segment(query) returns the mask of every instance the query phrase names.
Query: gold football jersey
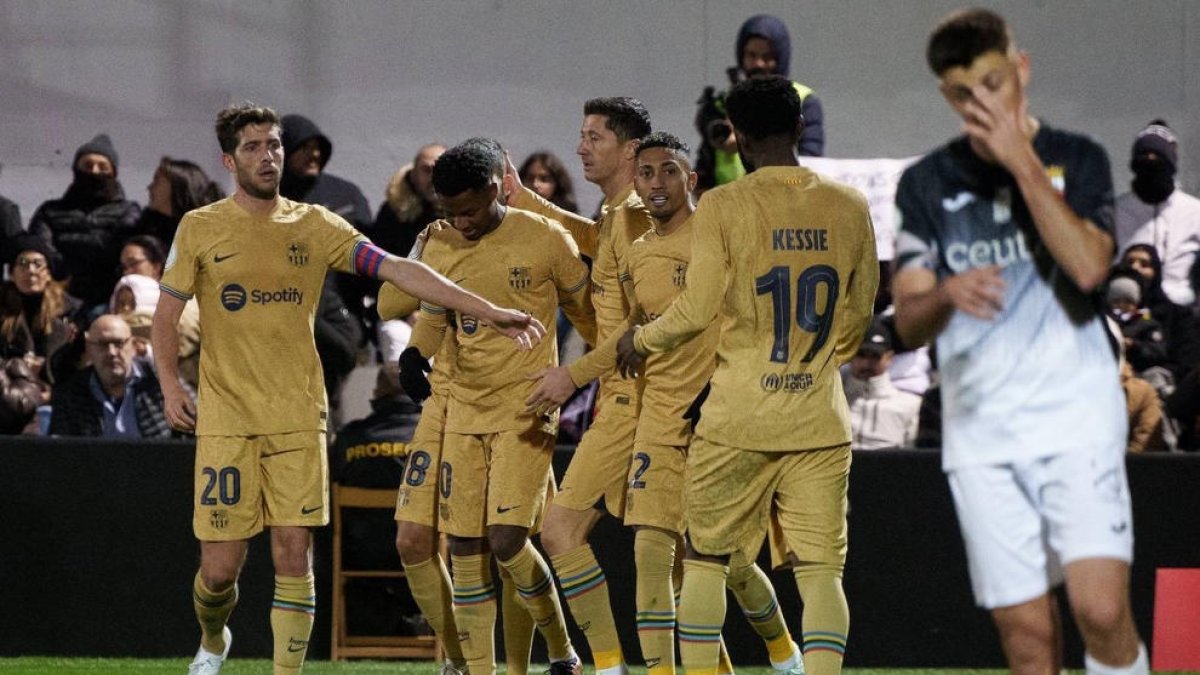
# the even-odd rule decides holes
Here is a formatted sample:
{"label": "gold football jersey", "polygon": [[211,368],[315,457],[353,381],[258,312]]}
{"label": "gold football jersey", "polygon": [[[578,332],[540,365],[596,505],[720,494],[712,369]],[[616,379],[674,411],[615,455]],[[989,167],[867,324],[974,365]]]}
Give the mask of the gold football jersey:
{"label": "gold football jersey", "polygon": [[322,371],[314,341],[313,320],[327,270],[354,273],[353,256],[358,244],[368,240],[340,217],[322,207],[281,199],[269,215],[252,215],[229,197],[185,214],[172,245],[161,282],[162,290],[183,300],[197,298],[202,327],[197,435],[249,436],[325,429],[327,405]]}
{"label": "gold football jersey", "polygon": [[838,368],[857,352],[872,315],[879,274],[873,229],[865,199],[856,190],[800,167],[764,167],[737,181],[706,192],[693,218],[693,248],[684,291],[661,317],[640,329],[634,343],[642,353],[671,351],[721,318],[712,387],[696,434],[727,447],[774,451],[814,449],[850,443],[849,413]]}

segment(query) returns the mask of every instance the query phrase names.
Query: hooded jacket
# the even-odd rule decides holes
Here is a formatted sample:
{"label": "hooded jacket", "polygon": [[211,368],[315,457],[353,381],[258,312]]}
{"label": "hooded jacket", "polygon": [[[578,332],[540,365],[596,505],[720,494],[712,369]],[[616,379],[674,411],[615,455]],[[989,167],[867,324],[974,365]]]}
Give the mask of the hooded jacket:
{"label": "hooded jacket", "polygon": [[[285,153],[285,166],[280,188],[282,196],[297,201],[324,206],[343,218],[361,231],[370,225],[371,220],[369,204],[361,190],[353,183],[328,173],[324,170],[332,154],[332,143],[310,119],[300,115],[290,114],[284,116],[280,122],[283,130],[282,141]],[[307,141],[316,138],[321,148],[321,173],[314,178],[293,175],[287,168],[286,156],[291,154]]]}
{"label": "hooded jacket", "polygon": [[417,235],[431,222],[439,217],[437,207],[424,199],[411,183],[410,175],[414,167],[409,163],[400,169],[391,177],[386,190],[386,200],[377,214],[374,224],[368,234],[377,245],[394,255],[407,256],[416,240]]}

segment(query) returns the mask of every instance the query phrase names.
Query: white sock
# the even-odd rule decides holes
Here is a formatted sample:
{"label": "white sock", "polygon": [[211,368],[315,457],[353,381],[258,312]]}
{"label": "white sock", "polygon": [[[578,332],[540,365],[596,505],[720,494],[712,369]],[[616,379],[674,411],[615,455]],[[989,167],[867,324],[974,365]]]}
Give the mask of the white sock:
{"label": "white sock", "polygon": [[1085,654],[1085,672],[1089,675],[1148,675],[1149,669],[1147,653],[1144,644],[1139,642],[1137,657],[1132,663],[1125,666],[1108,666],[1097,661],[1089,654]]}

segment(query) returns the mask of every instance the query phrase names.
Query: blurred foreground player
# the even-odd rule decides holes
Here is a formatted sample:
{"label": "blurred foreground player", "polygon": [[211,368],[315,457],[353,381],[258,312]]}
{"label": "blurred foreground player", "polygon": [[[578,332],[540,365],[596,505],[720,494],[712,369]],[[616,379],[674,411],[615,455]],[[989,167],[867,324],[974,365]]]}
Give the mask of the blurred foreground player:
{"label": "blurred foreground player", "polygon": [[[235,195],[185,215],[168,258],[151,333],[169,422],[176,429],[197,432],[194,531],[201,544],[201,565],[193,586],[195,608],[202,630],[201,646],[188,672],[205,675],[219,672],[232,641],[226,622],[236,603],[238,579],[251,537],[269,526],[276,574],[275,599],[271,613],[276,674],[297,673],[303,665],[315,610],[311,528],[328,523],[327,464],[325,450],[327,404],[313,337],[313,315],[327,270],[351,272],[388,281],[417,296],[479,317],[527,347],[545,332],[541,325],[521,312],[501,309],[458,287],[421,264],[386,255],[340,218],[322,207],[296,203],[278,196],[283,156],[279,118],[273,110],[247,103],[222,110],[215,124],[224,166],[236,179]],[[194,407],[178,382],[178,321],[186,301],[195,295],[207,331],[201,354],[199,406]]]}
{"label": "blurred foreground player", "polygon": [[1113,252],[1113,193],[1108,159],[1100,145],[1080,135],[1047,127],[1027,112],[1028,54],[1018,50],[1002,17],[976,8],[951,14],[933,31],[927,47],[927,60],[949,105],[963,120],[963,134],[904,172],[896,197],[903,224],[898,239],[894,290],[898,329],[906,345],[920,345],[936,337],[941,370],[944,430],[943,461],[963,532],[976,602],[991,611],[1013,673],[1057,673],[1062,666],[1060,613],[1050,589],[1065,580],[1069,602],[1086,646],[1088,674],[1147,673],[1147,660],[1132,620],[1129,601],[1129,566],[1132,554],[1130,502],[1124,466],[1126,416],[1115,354],[1093,294],[1105,279]]}

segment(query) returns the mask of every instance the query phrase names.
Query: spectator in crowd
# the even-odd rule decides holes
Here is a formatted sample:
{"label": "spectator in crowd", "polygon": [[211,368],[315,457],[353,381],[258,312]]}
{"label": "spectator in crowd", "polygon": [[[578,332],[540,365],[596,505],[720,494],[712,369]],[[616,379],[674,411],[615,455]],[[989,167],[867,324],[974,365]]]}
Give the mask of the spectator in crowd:
{"label": "spectator in crowd", "polygon": [[139,205],[127,199],[118,178],[119,159],[110,139],[102,133],[78,148],[73,159],[73,180],[62,198],[44,202],[33,215],[28,231],[50,242],[63,256],[64,274],[69,278],[70,290],[90,309],[107,304],[108,295],[118,279],[118,264],[121,247],[127,238],[132,235],[140,214]]}
{"label": "spectator in crowd", "polygon": [[1197,313],[1191,308],[1178,305],[1171,301],[1162,289],[1163,267],[1156,249],[1148,244],[1134,244],[1126,248],[1117,269],[1128,269],[1137,273],[1142,279],[1142,306],[1149,311],[1149,316],[1162,326],[1167,343],[1168,362],[1173,368],[1176,381],[1180,380],[1192,368],[1200,364],[1200,324]]}
{"label": "spectator in crowd", "polygon": [[47,382],[53,382],[59,369],[51,368],[55,355],[70,350],[64,349],[76,338],[82,302],[66,292],[66,285],[54,278],[61,264],[61,257],[50,243],[36,235],[22,234],[9,243],[14,256],[8,261],[12,277],[0,286],[0,358],[27,358],[33,372]]}
{"label": "spectator in crowd", "polygon": [[567,211],[578,213],[578,208],[570,175],[560,158],[548,151],[538,151],[527,157],[520,167],[519,176],[522,184],[527,186],[546,200]]}
{"label": "spectator in crowd", "polygon": [[366,232],[375,244],[395,255],[407,256],[416,240],[417,236],[427,224],[439,217],[439,211],[432,183],[432,170],[436,161],[447,148],[439,143],[430,143],[419,149],[411,164],[405,165],[394,174],[387,187],[385,201],[381,206],[371,229]]}
{"label": "spectator in crowd", "polygon": [[1133,371],[1139,374],[1151,368],[1167,366],[1167,347],[1163,328],[1141,304],[1143,280],[1132,270],[1118,268],[1110,278],[1106,294],[1109,314],[1121,330],[1125,356]]}
{"label": "spectator in crowd", "polygon": [[[157,305],[158,284],[163,272],[165,255],[162,241],[152,235],[136,235],[127,241],[121,253],[121,269],[125,276],[114,289],[113,296],[110,300],[110,312],[122,315],[135,329],[135,341],[141,350],[138,355],[144,355],[149,352],[131,314],[140,314],[148,305],[150,316]],[[199,304],[193,299],[186,303],[179,324],[180,337],[179,366],[181,379],[195,390],[198,386],[198,371],[200,352]],[[130,288],[129,292],[133,294],[134,306],[130,311],[128,298],[122,308],[117,305],[118,295],[121,291],[122,283],[133,275],[148,278],[154,282],[153,303],[147,294],[151,292],[143,281],[135,282],[140,288]]]}
{"label": "spectator in crowd", "polygon": [[1121,367],[1121,380],[1127,402],[1129,425],[1127,451],[1132,453],[1167,450],[1164,433],[1164,422],[1160,398],[1151,384],[1135,375],[1129,361],[1124,361]]}
{"label": "spectator in crowd", "polygon": [[1179,305],[1191,305],[1197,300],[1191,281],[1191,273],[1200,252],[1200,200],[1178,189],[1175,180],[1178,163],[1178,138],[1162,119],[1156,119],[1138,134],[1133,145],[1130,167],[1134,174],[1130,192],[1121,195],[1116,201],[1116,235],[1118,252],[1124,252],[1133,244],[1147,244],[1155,249],[1162,264],[1160,276],[1163,290],[1171,301]]}
{"label": "spectator in crowd", "polygon": [[121,251],[120,258],[120,267],[122,275],[136,274],[152,278],[156,281],[161,278],[165,262],[166,253],[163,241],[155,235],[134,235],[126,241]]}
{"label": "spectator in crowd", "polygon": [[[285,156],[284,168],[279,193],[287,199],[323,206],[350,222],[357,229],[364,229],[370,222],[370,210],[365,196],[355,184],[326,172],[325,168],[332,155],[332,143],[311,120],[299,114],[288,114],[281,119],[282,139]],[[314,331],[330,405],[330,421],[336,425],[340,419],[341,392],[346,379],[357,363],[357,354],[367,326],[364,298],[377,293],[378,283],[364,277],[339,273],[328,273],[317,308]]]}
{"label": "spectator in crowd", "polygon": [[35,414],[37,407],[49,400],[49,391],[33,371],[28,360],[18,357],[16,358],[0,358],[0,435],[32,434],[36,432]]}
{"label": "spectator in crowd", "polygon": [[135,360],[130,326],[119,316],[105,314],[95,319],[85,334],[86,353],[91,365],[64,382],[55,386],[52,395],[53,408],[49,432],[53,435],[135,439],[140,438],[166,438],[172,435],[164,410],[163,399],[158,380],[149,364]]}
{"label": "spectator in crowd", "polygon": [[921,396],[899,390],[892,383],[888,370],[895,354],[891,332],[881,319],[875,318],[858,351],[851,361],[849,372],[851,380],[845,387],[850,405],[852,438],[851,447],[855,450],[871,450],[912,445],[916,439],[919,413],[922,401]]}
{"label": "spectator in crowd", "polygon": [[221,187],[210,179],[200,166],[190,161],[163,157],[147,189],[149,200],[137,223],[137,231],[141,234],[154,236],[161,242],[172,243],[181,218],[186,212],[219,200],[225,196]]}
{"label": "spectator in crowd", "polygon": [[4,242],[0,247],[0,258],[7,260],[11,259],[12,253],[7,247],[17,236],[24,232],[23,226],[18,205],[5,197],[0,196],[0,242]]}
{"label": "spectator in crowd", "polygon": [[160,292],[157,279],[139,274],[127,274],[120,279],[114,289],[110,299],[109,308],[109,313],[120,315],[140,313],[153,315],[155,309],[158,303]]}
{"label": "spectator in crowd", "polygon": [[[700,192],[731,181],[745,174],[725,112],[724,95],[715,93],[715,88],[707,86],[699,102],[700,106],[695,121],[702,138],[696,169],[699,176],[697,188]],[[739,29],[735,49],[736,66],[727,70],[731,86],[750,77],[776,75],[788,77],[791,53],[789,33],[783,21],[771,15],[761,14],[747,19]],[[803,156],[823,156],[824,150],[823,108],[812,89],[797,82],[793,83],[802,101],[801,117],[805,126],[796,150]]]}

